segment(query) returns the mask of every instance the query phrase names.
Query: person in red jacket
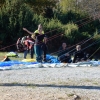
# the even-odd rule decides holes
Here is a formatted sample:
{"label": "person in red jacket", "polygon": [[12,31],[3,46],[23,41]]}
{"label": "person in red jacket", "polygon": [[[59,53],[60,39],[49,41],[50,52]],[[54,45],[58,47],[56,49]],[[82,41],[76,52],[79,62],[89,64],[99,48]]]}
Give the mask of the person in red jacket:
{"label": "person in red jacket", "polygon": [[24,55],[24,59],[26,59],[28,52],[30,52],[31,60],[34,56],[34,48],[33,50],[34,44],[34,39],[33,39],[28,36],[27,37],[25,41],[24,39],[24,49],[25,47]]}

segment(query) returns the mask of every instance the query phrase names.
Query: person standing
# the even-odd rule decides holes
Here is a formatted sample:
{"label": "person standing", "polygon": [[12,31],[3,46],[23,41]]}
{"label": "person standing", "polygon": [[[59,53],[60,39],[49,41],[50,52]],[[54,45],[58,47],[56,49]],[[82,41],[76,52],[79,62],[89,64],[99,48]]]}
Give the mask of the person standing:
{"label": "person standing", "polygon": [[43,28],[41,24],[39,24],[38,27],[38,29],[33,32],[32,32],[25,28],[23,28],[23,30],[32,35],[31,36],[33,39],[35,35],[35,33],[40,33],[40,29],[41,30],[41,34],[44,34]]}
{"label": "person standing", "polygon": [[[42,60],[46,60],[46,50],[47,50],[46,46],[47,38],[46,34],[42,34],[41,30],[40,29],[38,34],[37,32],[35,35],[35,40],[34,49],[36,57],[37,62],[42,62]],[[42,56],[43,54],[43,58]]]}
{"label": "person standing", "polygon": [[[47,46],[46,47],[47,39],[47,38],[45,34],[44,33],[43,28],[41,24],[40,25],[39,23],[38,28],[35,32],[31,32],[25,28],[23,28],[23,30],[32,35],[31,36],[34,40],[35,38],[34,51],[36,56],[36,60],[39,62],[42,62],[42,58],[45,62],[46,60]],[[43,58],[42,56],[43,53]]]}

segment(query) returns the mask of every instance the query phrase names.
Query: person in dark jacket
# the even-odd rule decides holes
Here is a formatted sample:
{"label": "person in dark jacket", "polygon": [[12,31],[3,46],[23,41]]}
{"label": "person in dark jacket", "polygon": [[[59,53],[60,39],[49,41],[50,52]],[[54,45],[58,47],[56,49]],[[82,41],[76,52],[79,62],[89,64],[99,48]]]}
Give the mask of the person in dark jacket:
{"label": "person in dark jacket", "polygon": [[[39,33],[35,33],[35,40],[34,49],[36,57],[37,62],[42,62],[43,59],[45,62],[46,58],[46,53],[47,49],[46,45],[47,41],[47,37],[46,34],[41,34],[41,32]],[[42,56],[43,54],[43,58]],[[40,31],[41,31],[41,30],[40,29]]]}
{"label": "person in dark jacket", "polygon": [[81,50],[81,45],[77,45],[76,48],[76,52],[74,54],[73,63],[81,62],[82,61],[86,61],[88,58],[88,54],[87,54]]}
{"label": "person in dark jacket", "polygon": [[58,55],[58,59],[60,62],[71,63],[72,59],[71,61],[71,57],[69,53],[68,54],[67,44],[64,42],[63,42],[61,47],[59,49]]}

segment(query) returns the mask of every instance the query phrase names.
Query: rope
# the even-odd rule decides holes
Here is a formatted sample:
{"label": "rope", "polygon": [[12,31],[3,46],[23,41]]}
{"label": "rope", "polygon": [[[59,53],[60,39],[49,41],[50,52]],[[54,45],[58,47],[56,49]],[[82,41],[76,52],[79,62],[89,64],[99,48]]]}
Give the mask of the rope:
{"label": "rope", "polygon": [[16,43],[15,43],[11,45],[10,45],[0,49],[0,50],[10,47],[14,45],[16,45]]}
{"label": "rope", "polygon": [[[85,22],[83,23],[85,24],[79,24],[79,28],[80,27],[90,22],[91,22],[95,20],[91,19]],[[47,34],[56,30],[63,28],[64,26],[63,27],[55,29],[45,33],[46,34]],[[92,18],[91,17],[87,17],[78,21],[74,22],[76,25],[76,23],[88,18]],[[41,33],[41,35],[42,35],[42,34]],[[39,36],[40,36],[40,35],[39,34]]]}
{"label": "rope", "polygon": [[[59,29],[61,28],[56,28],[58,29],[55,29],[51,31],[44,33],[46,34],[54,31]],[[2,48],[0,50],[10,47],[16,44],[12,44],[12,45]],[[76,23],[88,18],[89,18],[91,17],[87,17],[85,18],[75,22]],[[86,21],[84,24],[78,25],[80,26],[84,26],[82,25],[87,24],[87,22],[89,23],[91,21]],[[62,28],[63,28],[63,27],[62,26]],[[55,37],[56,39],[56,36]],[[58,36],[57,35],[57,37],[58,37]],[[52,38],[51,37],[51,39],[52,39]]]}
{"label": "rope", "polygon": [[92,17],[87,16],[89,17],[87,17],[75,22],[73,23],[77,23],[81,21],[85,20]]}
{"label": "rope", "polygon": [[[81,27],[86,24],[95,20],[92,19],[88,21],[87,21],[82,24],[79,25],[79,27]],[[55,52],[50,54],[55,54],[56,52],[60,52],[58,51]],[[78,20],[77,22],[79,22]],[[76,45],[75,44],[75,46],[76,46]]]}
{"label": "rope", "polygon": [[[99,38],[98,40],[86,47],[80,50],[82,51],[88,48],[89,47],[94,45],[100,42]],[[75,49],[72,50],[66,53],[69,53],[73,51]],[[66,54],[64,54],[58,57],[62,57]],[[65,59],[61,60],[62,61],[68,58],[67,56]],[[77,54],[77,51],[74,51],[76,52],[72,52],[75,53]],[[99,46],[98,50],[100,48]],[[89,56],[89,58],[90,58],[90,57]]]}
{"label": "rope", "polygon": [[[82,41],[76,44],[65,49],[66,50],[69,49],[70,49],[75,46],[79,44],[84,45],[83,44],[84,44],[93,38],[95,36],[90,37],[92,38],[82,40]],[[52,55],[58,53],[62,53],[64,50],[59,50],[57,51],[50,54]],[[72,50],[71,51],[75,50],[75,48]],[[81,44],[81,43],[82,43],[82,44]]]}
{"label": "rope", "polygon": [[[56,38],[62,35],[64,33],[59,33],[59,34],[52,36],[51,37],[47,39],[47,41],[51,41],[51,40]],[[38,43],[36,44],[39,45],[43,43],[42,41]]]}
{"label": "rope", "polygon": [[89,60],[100,48],[100,47],[88,58]]}

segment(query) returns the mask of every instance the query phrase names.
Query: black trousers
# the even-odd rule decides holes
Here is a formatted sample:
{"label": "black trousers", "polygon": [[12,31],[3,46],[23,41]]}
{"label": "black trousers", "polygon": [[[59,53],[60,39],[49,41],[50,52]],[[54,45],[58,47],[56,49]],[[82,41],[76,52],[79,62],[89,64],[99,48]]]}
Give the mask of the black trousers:
{"label": "black trousers", "polygon": [[44,42],[41,46],[41,47],[43,51],[43,59],[45,62],[46,58],[47,50],[47,46]]}

